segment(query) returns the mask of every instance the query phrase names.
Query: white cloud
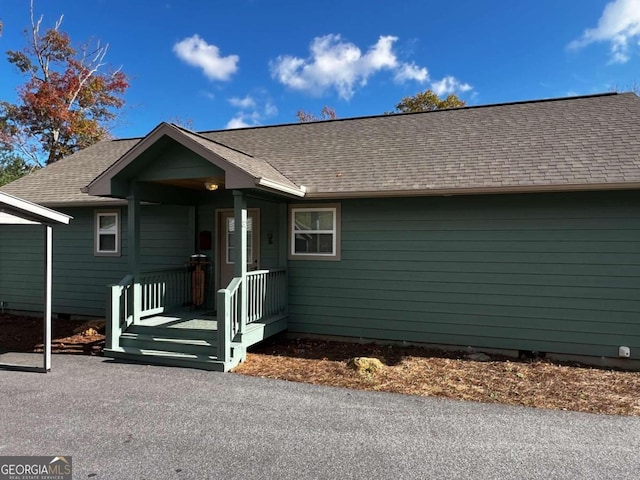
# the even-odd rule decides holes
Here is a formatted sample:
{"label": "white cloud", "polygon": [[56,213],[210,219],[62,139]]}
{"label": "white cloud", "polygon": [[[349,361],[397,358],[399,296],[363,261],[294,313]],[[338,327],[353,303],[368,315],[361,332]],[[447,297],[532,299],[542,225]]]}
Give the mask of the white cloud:
{"label": "white cloud", "polygon": [[427,68],[423,67],[419,67],[412,63],[413,64],[404,64],[396,71],[395,80],[401,83],[410,80],[414,80],[422,83],[429,80],[429,76]]}
{"label": "white cloud", "polygon": [[272,117],[277,115],[278,114],[278,110],[276,106],[276,105],[269,101],[268,100],[265,104],[264,109],[264,115],[267,117]]}
{"label": "white cloud", "polygon": [[190,65],[201,68],[206,76],[211,80],[228,81],[238,68],[239,55],[221,56],[219,48],[215,45],[209,44],[198,35],[196,34],[176,43],[173,47],[173,51],[181,60]]}
{"label": "white cloud", "polygon": [[242,128],[260,125],[265,119],[278,115],[278,109],[269,97],[267,92],[259,90],[255,96],[247,95],[244,97],[234,97],[227,100],[239,110],[231,120],[227,124],[226,128],[230,129],[235,128]]}
{"label": "white cloud", "polygon": [[432,90],[439,96],[446,95],[456,92],[466,92],[473,89],[473,87],[467,83],[463,83],[458,80],[452,76],[446,76],[439,81],[435,81],[431,83]]}
{"label": "white cloud", "polygon": [[610,42],[611,63],[625,63],[630,59],[629,48],[630,43],[640,43],[640,5],[638,0],[614,0],[606,5],[596,27],[585,30],[581,37],[571,42],[568,47],[572,49],[581,48],[595,42]]}
{"label": "white cloud", "polygon": [[288,87],[318,95],[329,89],[335,89],[341,98],[350,99],[355,92],[356,86],[364,86],[371,75],[386,70],[395,72],[395,80],[401,82],[409,80],[423,82],[428,81],[428,72],[426,68],[399,61],[392,47],[398,38],[394,36],[380,36],[377,42],[364,53],[355,44],[343,41],[340,35],[332,34],[314,38],[310,46],[310,56],[304,59],[284,54],[270,63],[272,77]]}
{"label": "white cloud", "polygon": [[245,122],[243,117],[240,113],[238,115],[230,120],[227,124],[225,128],[228,129],[234,129],[250,127],[251,125]]}
{"label": "white cloud", "polygon": [[255,107],[256,103],[254,99],[249,95],[247,95],[243,98],[233,97],[228,100],[231,105],[242,109],[246,109]]}

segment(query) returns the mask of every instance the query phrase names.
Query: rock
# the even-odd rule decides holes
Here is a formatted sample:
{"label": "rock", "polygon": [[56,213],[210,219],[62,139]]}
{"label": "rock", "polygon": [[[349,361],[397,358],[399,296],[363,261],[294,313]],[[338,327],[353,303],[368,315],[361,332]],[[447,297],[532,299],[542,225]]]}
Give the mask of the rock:
{"label": "rock", "polygon": [[489,356],[483,353],[477,352],[478,353],[473,353],[466,356],[470,360],[484,362],[492,360]]}
{"label": "rock", "polygon": [[384,367],[384,364],[380,360],[376,358],[364,357],[356,357],[351,359],[347,362],[347,366],[361,373],[374,373]]}
{"label": "rock", "polygon": [[73,334],[81,334],[86,336],[90,336],[105,331],[105,320],[92,320],[86,322],[73,330]]}
{"label": "rock", "polygon": [[87,337],[92,337],[98,335],[98,331],[93,328],[88,328],[88,329],[82,332],[81,335]]}

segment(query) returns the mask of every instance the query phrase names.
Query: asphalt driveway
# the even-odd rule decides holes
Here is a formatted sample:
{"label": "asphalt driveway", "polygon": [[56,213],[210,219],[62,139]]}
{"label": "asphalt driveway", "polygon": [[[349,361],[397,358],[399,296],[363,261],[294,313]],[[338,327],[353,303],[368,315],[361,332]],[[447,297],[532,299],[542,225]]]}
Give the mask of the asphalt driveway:
{"label": "asphalt driveway", "polygon": [[569,412],[550,411],[356,391],[185,369],[116,363],[101,358],[78,356],[54,356],[52,373],[44,374],[0,370],[0,455],[72,455],[75,479],[297,479],[499,479],[640,479],[640,418],[603,416]]}

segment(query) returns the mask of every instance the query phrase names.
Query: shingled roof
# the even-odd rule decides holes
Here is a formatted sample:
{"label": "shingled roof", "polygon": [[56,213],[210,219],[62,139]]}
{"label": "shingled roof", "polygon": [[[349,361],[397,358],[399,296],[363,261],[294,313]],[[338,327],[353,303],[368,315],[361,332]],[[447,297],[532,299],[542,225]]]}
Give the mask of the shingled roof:
{"label": "shingled roof", "polygon": [[126,139],[100,142],[70,156],[62,159],[0,188],[4,192],[22,197],[36,203],[53,207],[69,205],[81,205],[89,203],[111,204],[115,201],[110,198],[93,197],[81,192],[81,188],[87,185],[98,175],[139,142],[139,139]]}
{"label": "shingled roof", "polygon": [[[533,101],[425,112],[219,131],[202,132],[198,135],[245,154],[243,162],[252,157],[263,165],[267,164],[293,184],[306,187],[306,198],[335,198],[355,196],[413,195],[640,188],[640,99],[634,93],[625,93]],[[37,202],[53,205],[102,200],[80,193],[80,189],[121,157],[137,140],[120,140],[100,143],[2,188]]]}

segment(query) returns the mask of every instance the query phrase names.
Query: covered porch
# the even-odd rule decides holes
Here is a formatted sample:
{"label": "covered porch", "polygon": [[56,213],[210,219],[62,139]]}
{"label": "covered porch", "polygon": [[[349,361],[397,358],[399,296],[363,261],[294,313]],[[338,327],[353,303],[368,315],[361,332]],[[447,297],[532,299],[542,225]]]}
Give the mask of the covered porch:
{"label": "covered porch", "polygon": [[[258,160],[172,125],[162,124],[84,189],[92,195],[126,198],[126,241],[122,251],[127,256],[128,272],[120,282],[107,288],[107,337],[105,354],[111,357],[145,362],[226,371],[243,361],[248,347],[287,328],[287,199],[303,196],[304,191],[270,170]],[[160,269],[145,270],[145,205],[182,205],[189,218],[185,234],[192,247],[192,260],[180,265],[165,265]]]}
{"label": "covered porch", "polygon": [[282,269],[248,271],[244,277],[235,277],[228,286],[216,292],[216,310],[209,310],[193,305],[191,297],[193,284],[193,273],[186,269],[174,271],[142,273],[137,283],[131,274],[118,284],[108,287],[107,333],[105,354],[110,357],[177,366],[193,367],[211,370],[226,371],[243,361],[248,347],[282,331],[287,329],[287,309],[286,270]]}

